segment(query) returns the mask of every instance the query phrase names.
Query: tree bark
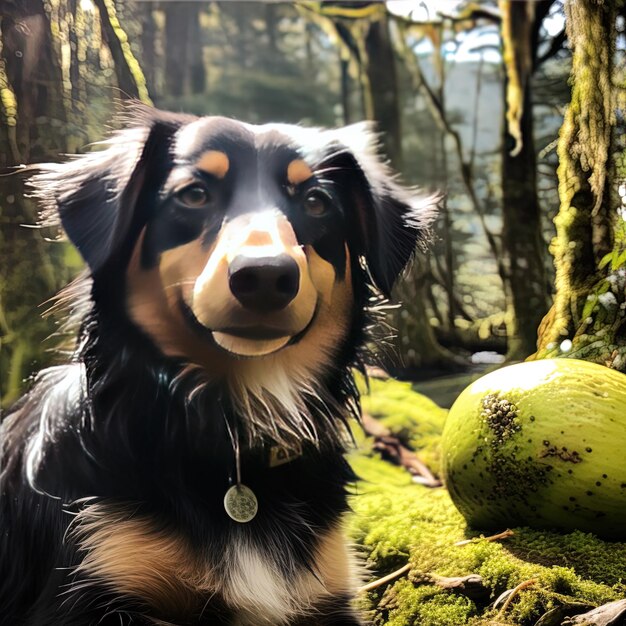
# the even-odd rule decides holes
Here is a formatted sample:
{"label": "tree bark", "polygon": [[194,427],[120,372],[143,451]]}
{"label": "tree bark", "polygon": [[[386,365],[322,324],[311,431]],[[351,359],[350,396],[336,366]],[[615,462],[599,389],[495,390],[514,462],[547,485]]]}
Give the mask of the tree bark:
{"label": "tree bark", "polygon": [[12,150],[0,157],[0,165],[14,165],[40,159],[45,152],[49,137],[40,137],[38,119],[55,119],[62,123],[66,120],[66,114],[64,110],[61,68],[53,49],[49,18],[41,0],[24,0],[24,2],[10,2],[3,8],[2,31],[2,55],[8,83],[18,105],[14,127],[16,131],[15,143]]}
{"label": "tree bark", "polygon": [[203,47],[202,42],[202,33],[200,27],[200,3],[191,3],[186,9],[189,33],[187,48],[189,75],[189,89],[192,94],[199,94],[204,93],[206,86],[206,71],[204,63]]}
{"label": "tree bark", "polygon": [[343,119],[343,123],[347,125],[351,123],[352,119],[350,100],[350,84],[351,82],[349,72],[349,60],[344,58],[340,52],[339,56],[340,70],[341,98]]}

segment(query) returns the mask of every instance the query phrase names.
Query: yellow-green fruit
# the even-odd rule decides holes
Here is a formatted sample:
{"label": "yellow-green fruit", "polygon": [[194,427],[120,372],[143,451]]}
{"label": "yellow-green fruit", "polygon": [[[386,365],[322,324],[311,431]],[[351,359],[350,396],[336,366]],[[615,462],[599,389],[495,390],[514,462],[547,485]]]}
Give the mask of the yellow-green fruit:
{"label": "yellow-green fruit", "polygon": [[609,538],[626,539],[626,376],[603,366],[575,359],[548,359],[504,367],[479,379],[464,390],[452,407],[445,424],[442,442],[444,479],[453,501],[472,527],[480,529],[499,529],[511,525],[584,530]]}

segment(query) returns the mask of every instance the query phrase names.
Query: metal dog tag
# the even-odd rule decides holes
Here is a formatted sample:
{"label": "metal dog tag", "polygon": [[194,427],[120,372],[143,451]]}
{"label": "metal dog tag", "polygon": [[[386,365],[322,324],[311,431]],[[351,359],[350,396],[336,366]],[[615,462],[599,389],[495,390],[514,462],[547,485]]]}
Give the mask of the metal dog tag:
{"label": "metal dog tag", "polygon": [[236,484],[229,488],[224,497],[224,507],[228,515],[234,520],[241,523],[246,523],[252,520],[256,516],[258,509],[258,502],[253,490],[242,484]]}

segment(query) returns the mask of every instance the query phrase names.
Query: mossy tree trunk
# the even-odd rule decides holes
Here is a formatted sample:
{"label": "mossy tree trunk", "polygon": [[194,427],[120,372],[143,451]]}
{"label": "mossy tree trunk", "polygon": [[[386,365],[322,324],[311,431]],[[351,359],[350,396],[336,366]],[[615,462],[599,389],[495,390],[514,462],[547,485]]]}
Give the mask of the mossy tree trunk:
{"label": "mossy tree trunk", "polygon": [[[626,372],[626,240],[624,214],[617,195],[616,154],[616,138],[624,139],[623,115],[617,117],[615,109],[616,97],[612,86],[616,31],[616,3],[611,0],[575,0],[566,5],[567,32],[573,51],[571,102],[565,114],[558,145],[559,165],[558,170],[560,209],[555,220],[557,235],[551,246],[556,268],[556,294],[554,304],[540,327],[537,357],[562,356],[581,358],[606,364]],[[617,132],[616,121],[619,117],[621,126]]]}
{"label": "mossy tree trunk", "polygon": [[152,2],[147,2],[139,5],[139,14],[142,27],[141,34],[142,65],[149,93],[157,94],[156,83],[156,74],[157,60],[156,41],[158,28],[154,16],[154,6]]}
{"label": "mossy tree trunk", "polygon": [[118,84],[122,98],[138,99],[146,103],[151,104],[145,77],[141,68],[131,49],[127,34],[122,27],[117,16],[114,0],[93,0],[99,12],[103,35],[112,56]]}
{"label": "mossy tree trunk", "polygon": [[42,301],[53,295],[62,283],[54,269],[55,260],[59,262],[59,248],[53,251],[46,244],[40,232],[24,228],[24,224],[34,224],[38,218],[34,202],[24,197],[23,181],[16,175],[10,175],[13,166],[49,158],[67,150],[64,135],[66,122],[62,75],[52,42],[50,18],[41,0],[26,0],[21,3],[8,3],[3,6],[0,30],[0,216],[3,226],[0,236],[0,369],[3,375],[0,399],[4,405],[16,399],[22,389],[23,379],[30,374],[33,362],[41,365],[47,360],[45,338],[55,330],[51,320],[42,320],[40,307]]}

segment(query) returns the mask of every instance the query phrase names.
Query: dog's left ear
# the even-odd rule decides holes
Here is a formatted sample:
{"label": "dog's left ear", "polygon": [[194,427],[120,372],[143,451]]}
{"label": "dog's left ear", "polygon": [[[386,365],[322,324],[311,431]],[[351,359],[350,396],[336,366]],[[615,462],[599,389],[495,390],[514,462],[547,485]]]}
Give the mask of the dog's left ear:
{"label": "dog's left ear", "polygon": [[327,155],[319,165],[320,173],[337,183],[344,203],[360,227],[358,233],[353,234],[352,248],[356,246],[358,253],[364,256],[375,284],[388,297],[396,280],[408,264],[418,247],[426,244],[430,237],[430,226],[435,217],[438,197],[425,195],[414,189],[406,187],[397,182],[396,177],[379,154],[377,138],[367,123],[360,123],[330,132],[332,139],[326,147]]}
{"label": "dog's left ear", "polygon": [[144,218],[138,213],[149,209],[149,202],[141,202],[141,197],[152,189],[155,194],[167,166],[172,135],[186,120],[134,103],[122,120],[126,127],[112,135],[108,140],[100,142],[104,149],[75,156],[63,163],[46,163],[29,166],[27,170],[36,172],[27,182],[33,196],[40,200],[42,225],[55,225],[59,222],[94,274],[111,259],[120,257],[116,254],[123,248],[134,223]]}

